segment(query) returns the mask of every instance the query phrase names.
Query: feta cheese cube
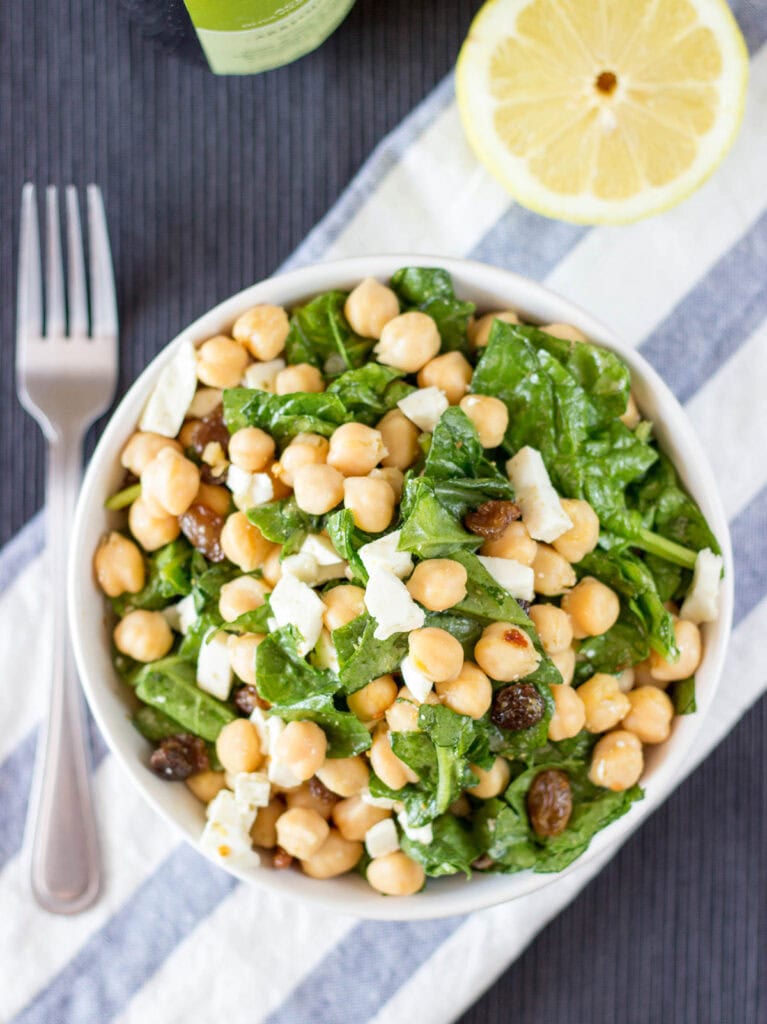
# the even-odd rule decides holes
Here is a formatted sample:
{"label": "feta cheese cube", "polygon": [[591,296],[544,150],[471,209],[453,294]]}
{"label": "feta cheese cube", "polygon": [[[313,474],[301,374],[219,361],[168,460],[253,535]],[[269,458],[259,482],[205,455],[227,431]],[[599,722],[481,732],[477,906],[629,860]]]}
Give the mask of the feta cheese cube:
{"label": "feta cheese cube", "polygon": [[249,717],[250,722],[254,725],[258,734],[262,752],[268,757],[269,751],[269,738],[268,723],[271,721],[283,721],[276,717],[272,719],[268,718],[261,707],[256,706]]}
{"label": "feta cheese cube", "polygon": [[233,781],[233,787],[236,805],[244,820],[251,819],[251,826],[256,817],[258,808],[268,806],[271,788],[267,775],[262,772],[256,772],[248,773],[244,772],[235,774]]}
{"label": "feta cheese cube", "polygon": [[198,616],[193,595],[189,594],[177,603],[175,607],[178,614],[179,630],[183,635],[187,634],[197,620]]}
{"label": "feta cheese cube", "polygon": [[418,827],[414,827],[410,825],[406,811],[404,810],[397,815],[397,820],[406,836],[412,841],[420,844],[427,845],[431,843],[433,839],[433,829],[431,823]]}
{"label": "feta cheese cube", "polygon": [[274,393],[277,374],[286,367],[285,360],[278,358],[270,361],[254,363],[248,366],[242,379],[242,386],[252,389]]}
{"label": "feta cheese cube", "polygon": [[448,400],[443,390],[433,386],[425,388],[419,388],[398,402],[398,406],[405,416],[424,432],[433,432],[440,418],[449,406]]}
{"label": "feta cheese cube", "polygon": [[185,415],[194,397],[197,386],[197,374],[196,351],[192,342],[188,341],[181,345],[178,351],[162,371],[141,415],[138,427],[143,431],[150,431],[168,437],[175,438],[184,422]]}
{"label": "feta cheese cube", "polygon": [[368,855],[372,858],[380,857],[395,852],[400,846],[396,825],[390,817],[381,821],[369,828],[365,834],[365,845]]}
{"label": "feta cheese cube", "polygon": [[249,832],[255,818],[255,813],[243,815],[237,804],[235,794],[225,789],[220,791],[208,806],[206,813],[207,821],[200,840],[201,850],[220,862],[241,868],[257,867],[260,863],[260,859],[257,853],[253,850]]}
{"label": "feta cheese cube", "polygon": [[290,574],[281,577],[270,596],[270,608],[279,627],[293,625],[299,632],[302,638],[298,645],[298,651],[303,656],[313,649],[321,634],[325,607],[318,595],[308,586]]}
{"label": "feta cheese cube", "polygon": [[534,573],[533,569],[516,560],[507,558],[482,556],[478,555],[478,559],[483,566],[496,582],[512,596],[521,600],[534,601]]}
{"label": "feta cheese cube", "polygon": [[407,632],[422,627],[425,621],[425,613],[413,600],[404,583],[390,571],[382,568],[375,568],[370,574],[365,593],[364,602],[367,610],[377,623],[374,633],[374,639],[384,640],[398,632]]}
{"label": "feta cheese cube", "polygon": [[412,556],[409,552],[399,551],[398,547],[402,531],[396,530],[359,548],[358,553],[362,563],[369,575],[378,568],[387,570],[401,579],[407,578],[413,570],[413,561]]}
{"label": "feta cheese cube", "polygon": [[181,631],[178,610],[178,604],[172,604],[161,610],[161,612],[172,631],[180,633]]}
{"label": "feta cheese cube", "polygon": [[360,792],[360,798],[362,802],[370,806],[391,810],[398,810],[402,808],[401,801],[386,797],[374,797],[370,792],[369,787],[364,787]]}
{"label": "feta cheese cube", "polygon": [[235,506],[241,511],[246,512],[251,508],[263,505],[273,500],[274,496],[273,480],[268,473],[249,473],[234,465],[230,465],[225,482],[232,493]]}
{"label": "feta cheese cube", "polygon": [[320,566],[346,565],[345,560],[339,555],[328,535],[321,534],[309,534],[304,540],[299,550],[304,553],[312,556]]}
{"label": "feta cheese cube", "polygon": [[723,561],[722,557],[715,554],[709,547],[697,553],[693,574],[693,581],[680,610],[680,618],[699,624],[716,620],[719,614],[719,599]]}
{"label": "feta cheese cube", "polygon": [[221,700],[228,700],[232,682],[232,672],[229,655],[228,636],[224,631],[213,631],[208,632],[202,642],[198,656],[196,674],[196,680],[199,688]]}
{"label": "feta cheese cube", "polygon": [[321,534],[307,536],[296,554],[287,557],[281,562],[282,574],[288,573],[310,586],[318,586],[332,579],[345,578],[348,564],[336,551],[329,538]]}
{"label": "feta cheese cube", "polygon": [[534,539],[550,543],[572,528],[573,524],[562,507],[560,499],[551,482],[540,452],[528,445],[521,449],[506,464],[507,473],[515,491],[516,499],[520,507],[522,520],[528,531]]}
{"label": "feta cheese cube", "polygon": [[272,758],[269,762],[268,767],[268,777],[270,782],[274,785],[287,790],[296,788],[301,785],[301,780],[293,772],[289,766]]}
{"label": "feta cheese cube", "polygon": [[428,678],[416,665],[412,658],[409,655],[401,662],[400,669],[404,682],[419,704],[424,702],[431,691],[433,687],[433,681]]}

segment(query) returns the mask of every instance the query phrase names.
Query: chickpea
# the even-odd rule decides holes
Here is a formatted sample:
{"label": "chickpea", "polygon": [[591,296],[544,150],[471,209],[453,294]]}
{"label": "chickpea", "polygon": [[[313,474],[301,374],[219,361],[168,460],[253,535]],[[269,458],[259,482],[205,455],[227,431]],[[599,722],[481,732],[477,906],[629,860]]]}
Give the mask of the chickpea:
{"label": "chickpea", "polygon": [[630,391],[625,412],[618,418],[632,431],[637,427],[641,419],[641,415],[638,408],[634,395]]}
{"label": "chickpea", "polygon": [[484,348],[488,343],[490,334],[495,320],[499,320],[511,324],[516,324],[520,322],[517,314],[509,310],[504,311],[491,312],[480,317],[470,325],[468,333],[470,342],[475,349]]}
{"label": "chickpea", "polygon": [[561,499],[561,506],[574,525],[555,540],[551,546],[571,563],[578,563],[596,547],[599,538],[600,524],[598,517],[589,503],[578,499]]}
{"label": "chickpea", "polygon": [[552,604],[536,604],[531,607],[528,613],[534,624],[542,645],[547,654],[559,653],[570,647],[573,637],[572,625],[566,612]]}
{"label": "chickpea", "polygon": [[380,431],[360,423],[353,422],[340,425],[331,436],[327,462],[345,476],[365,476],[388,454]]}
{"label": "chickpea", "polygon": [[383,443],[388,453],[381,460],[382,467],[393,467],[403,471],[407,470],[419,457],[420,449],[418,441],[419,435],[419,430],[404,414],[400,409],[392,409],[377,423],[377,428],[381,435]]}
{"label": "chickpea", "polygon": [[546,333],[561,340],[576,341],[582,342],[587,341],[586,337],[579,329],[572,325],[557,323],[552,323],[539,328]]}
{"label": "chickpea", "polygon": [[200,472],[197,466],[173,448],[164,447],[145,467],[141,477],[142,497],[153,502],[169,515],[179,516],[186,512],[197,494],[200,483]]}
{"label": "chickpea", "polygon": [[368,475],[370,478],[384,480],[389,484],[394,494],[396,503],[401,501],[403,487],[404,485],[404,473],[395,467],[380,467],[372,470]]}
{"label": "chickpea", "polygon": [[377,721],[384,717],[385,712],[394,702],[397,696],[397,685],[392,676],[387,674],[373,680],[347,697],[347,704],[355,716],[362,721]]}
{"label": "chickpea", "polygon": [[252,686],[256,686],[256,654],[258,646],[265,638],[265,634],[257,633],[247,633],[240,635],[230,635],[228,642],[228,649],[231,668],[237,677],[245,683]]}
{"label": "chickpea", "polygon": [[164,616],[158,611],[134,610],[127,613],[114,629],[113,636],[115,644],[118,650],[137,661],[146,663],[154,661],[165,656],[173,645],[173,634]]}
{"label": "chickpea", "polygon": [[516,521],[509,524],[498,538],[485,541],[480,550],[481,555],[491,557],[498,557],[514,559],[527,566],[532,566],[538,549],[537,542],[531,538],[524,524],[520,521]]}
{"label": "chickpea", "polygon": [[381,821],[391,816],[391,811],[366,804],[358,795],[354,795],[340,801],[333,807],[332,818],[341,835],[348,840],[363,841],[368,830]]}
{"label": "chickpea", "polygon": [[650,657],[632,666],[634,677],[634,686],[654,685],[664,690],[669,686],[669,681],[660,681],[655,679],[651,672]]}
{"label": "chickpea", "polygon": [[328,758],[321,768],[317,770],[317,778],[333,793],[343,797],[350,797],[356,795],[367,785],[369,778],[369,768],[365,760],[360,755],[346,758]]}
{"label": "chickpea", "polygon": [[[403,686],[399,691],[395,700],[385,713],[386,722],[391,732],[398,732],[419,731],[418,719],[419,705],[415,698],[408,688]],[[425,703],[432,703],[431,697],[437,698],[435,694],[430,693]]]}
{"label": "chickpea", "polygon": [[635,682],[635,672],[633,666],[629,666],[617,675],[618,684],[620,691],[627,694],[633,689]]}
{"label": "chickpea", "polygon": [[563,651],[550,654],[549,656],[562,677],[563,684],[570,686],[572,684],[574,676],[576,660],[576,653],[573,647],[568,647]]}
{"label": "chickpea", "polygon": [[290,329],[288,317],[284,309],[275,305],[260,304],[247,311],[236,320],[232,330],[234,339],[244,344],[255,358],[262,361],[268,361],[276,358],[283,351]]}
{"label": "chickpea", "polygon": [[576,736],[584,728],[586,717],[586,711],[582,700],[578,693],[569,685],[554,684],[550,687],[555,706],[548,728],[548,738],[555,742]]}
{"label": "chickpea", "polygon": [[425,881],[425,871],[421,865],[407,856],[404,852],[398,850],[381,857],[376,858],[371,861],[367,869],[367,879],[372,888],[385,895],[394,896],[406,896],[413,895],[423,888]]}
{"label": "chickpea", "polygon": [[589,780],[595,785],[615,791],[624,791],[639,782],[644,766],[643,754],[641,741],[634,733],[624,730],[615,730],[600,738],[593,749],[591,764],[589,771]]}
{"label": "chickpea", "polygon": [[217,771],[205,770],[194,774],[185,780],[186,785],[195,797],[203,803],[208,804],[226,786],[225,775],[224,771]]}
{"label": "chickpea", "polygon": [[523,678],[533,672],[540,662],[541,657],[527,633],[514,624],[506,622],[498,622],[490,625],[484,629],[482,636],[475,646],[474,657],[480,668],[492,679],[504,682],[508,682]]}
{"label": "chickpea", "polygon": [[231,494],[227,488],[223,486],[201,483],[199,487],[193,503],[203,505],[210,509],[218,515],[225,517],[229,513],[231,506]]}
{"label": "chickpea", "polygon": [[371,765],[376,774],[386,786],[394,790],[400,790],[407,782],[414,783],[420,780],[418,775],[404,762],[397,757],[392,748],[390,734],[387,729],[383,729],[379,727],[374,736],[369,753]]}
{"label": "chickpea", "polygon": [[561,607],[571,618],[574,636],[578,638],[601,635],[613,626],[617,620],[620,612],[620,601],[617,594],[610,588],[594,577],[586,576],[568,593],[562,597]]}
{"label": "chickpea", "polygon": [[370,533],[380,533],[388,527],[394,515],[395,497],[393,490],[385,480],[378,480],[368,477],[347,477],[344,481],[344,506],[352,511],[355,525],[360,529]]}
{"label": "chickpea", "polygon": [[272,550],[272,545],[263,536],[258,528],[250,523],[245,513],[237,511],[228,516],[221,531],[221,546],[225,556],[244,572],[251,572],[258,568]]}
{"label": "chickpea", "polygon": [[498,756],[489,770],[485,770],[475,765],[471,765],[472,772],[480,779],[476,785],[467,788],[467,792],[480,799],[489,799],[498,795],[506,789],[510,780],[510,765],[503,757]]}
{"label": "chickpea", "polygon": [[121,454],[121,465],[136,476],[140,477],[146,467],[163,448],[169,447],[181,454],[182,448],[178,441],[156,433],[139,431],[133,434],[125,446]]}
{"label": "chickpea", "polygon": [[273,545],[272,549],[263,562],[261,568],[263,579],[270,587],[274,588],[282,576],[281,563],[280,558],[282,549],[282,545]]}
{"label": "chickpea", "polygon": [[345,303],[344,312],[347,320],[354,331],[363,337],[379,339],[385,324],[399,315],[399,301],[396,294],[389,288],[372,278],[366,278],[351,291]]}
{"label": "chickpea", "polygon": [[230,388],[238,385],[249,362],[248,354],[242,345],[227,336],[219,335],[204,342],[197,351],[197,376],[203,384],[216,388]]}
{"label": "chickpea", "polygon": [[652,686],[644,686],[631,691],[628,696],[631,707],[621,722],[622,727],[634,733],[644,744],[657,744],[665,741],[670,734],[674,708],[670,699],[664,691]]}
{"label": "chickpea", "polygon": [[459,351],[453,351],[434,357],[418,372],[417,381],[419,387],[424,388],[432,386],[439,388],[444,392],[450,405],[458,405],[468,390],[473,371],[471,365]]}
{"label": "chickpea", "polygon": [[650,655],[650,671],[655,681],[666,682],[688,678],[698,669],[702,656],[702,645],[700,629],[696,624],[686,620],[677,619],[674,623],[674,628],[677,645],[680,651],[679,659],[675,662],[669,662],[653,650]]}
{"label": "chickpea", "polygon": [[275,443],[272,437],[264,431],[255,427],[245,427],[232,434],[229,443],[229,458],[234,465],[249,473],[262,472],[275,455]]}
{"label": "chickpea", "polygon": [[312,721],[293,721],[288,723],[284,730],[277,739],[275,745],[275,755],[277,760],[287,765],[296,777],[303,781],[312,777],[325,762],[327,747],[327,739],[322,729]]}
{"label": "chickpea", "polygon": [[341,584],[324,593],[321,598],[326,609],[323,615],[323,622],[326,628],[331,632],[342,627],[352,621],[365,611],[364,598],[365,592],[363,588],[350,584]]}
{"label": "chickpea", "polygon": [[277,842],[288,854],[300,858],[309,858],[317,852],[328,837],[330,830],[327,821],[315,811],[307,808],[296,807],[288,810],[278,818],[276,824]]}
{"label": "chickpea", "polygon": [[537,593],[546,596],[555,596],[563,594],[567,589],[574,586],[576,582],[576,574],[569,562],[552,547],[546,544],[538,543],[536,553],[532,563],[532,567],[534,571],[534,588]]}
{"label": "chickpea", "polygon": [[434,320],[426,314],[418,311],[412,311],[399,315],[388,321],[382,330],[379,341],[374,350],[379,362],[408,373],[415,373],[428,363],[439,352],[441,340],[437,326]]}
{"label": "chickpea", "polygon": [[301,510],[313,515],[323,515],[335,508],[344,498],[344,478],[338,470],[328,465],[303,465],[295,472],[293,485],[296,503]]}
{"label": "chickpea", "polygon": [[116,532],[111,532],[100,544],[94,556],[94,569],[97,580],[101,588],[108,597],[115,597],[125,593],[137,593],[143,588],[145,580],[144,560],[138,546],[127,538]]}
{"label": "chickpea", "polygon": [[465,661],[459,674],[453,679],[435,684],[435,690],[442,703],[457,713],[476,719],[481,718],[491,706],[493,693],[491,683],[483,671],[473,662]]}
{"label": "chickpea", "polygon": [[246,575],[236,578],[226,583],[221,586],[218,606],[220,614],[225,622],[233,622],[243,614],[255,610],[263,605],[265,596],[269,591],[262,581],[252,576]]}
{"label": "chickpea", "polygon": [[335,799],[329,800],[315,794],[307,781],[299,786],[285,793],[284,798],[288,809],[297,808],[311,809],[326,820],[330,820],[332,809],[335,803]]}
{"label": "chickpea", "polygon": [[472,394],[464,397],[460,403],[460,408],[468,417],[476,428],[480,442],[484,448],[493,448],[498,446],[503,442],[509,421],[508,409],[504,402],[497,398],[483,395]]}
{"label": "chickpea", "polygon": [[281,798],[274,796],[266,807],[259,808],[253,825],[250,831],[251,840],[254,846],[266,849],[273,849],[277,844],[276,822],[285,810],[285,804]]}
{"label": "chickpea", "polygon": [[458,640],[445,630],[435,627],[427,627],[411,631],[408,638],[409,646],[409,654],[416,668],[434,682],[440,682],[455,678],[460,672],[464,662],[463,648]]}
{"label": "chickpea", "polygon": [[222,403],[223,391],[218,388],[209,388],[204,387],[198,388],[185,414],[185,419],[200,419],[206,417],[216,409]]}
{"label": "chickpea", "polygon": [[447,558],[440,559],[427,559],[418,564],[406,584],[411,597],[429,610],[442,611],[454,606],[463,600],[466,595],[467,571],[461,563]]}
{"label": "chickpea", "polygon": [[223,726],[216,740],[216,753],[225,771],[235,774],[256,771],[261,765],[264,758],[258,731],[248,719],[237,718]]}
{"label": "chickpea", "polygon": [[313,365],[306,363],[301,363],[286,367],[277,373],[275,380],[275,391],[277,395],[283,395],[300,392],[305,393],[319,393],[325,391],[325,383],[321,372]]}
{"label": "chickpea", "polygon": [[276,467],[276,476],[286,484],[292,487],[296,471],[301,467],[307,465],[318,465],[325,464],[329,450],[329,443],[326,438],[315,434],[304,433],[296,435],[283,452],[280,460]]}
{"label": "chickpea", "polygon": [[585,726],[588,731],[594,733],[601,733],[616,726],[629,711],[630,705],[628,697],[620,691],[616,676],[604,673],[597,673],[575,690],[584,705],[586,715]]}
{"label": "chickpea", "polygon": [[457,817],[468,817],[471,813],[472,808],[469,800],[463,792],[448,808],[448,812]]}
{"label": "chickpea", "polygon": [[344,839],[337,830],[331,829],[328,837],[325,842],[314,855],[301,861],[302,870],[310,877],[317,879],[327,879],[348,872],[357,864],[363,853],[363,846],[361,842],[354,842]]}
{"label": "chickpea", "polygon": [[129,527],[133,535],[145,551],[152,552],[175,540],[180,535],[180,527],[177,517],[166,513],[158,508],[153,502],[149,502],[140,496],[131,504],[128,515],[129,521]]}

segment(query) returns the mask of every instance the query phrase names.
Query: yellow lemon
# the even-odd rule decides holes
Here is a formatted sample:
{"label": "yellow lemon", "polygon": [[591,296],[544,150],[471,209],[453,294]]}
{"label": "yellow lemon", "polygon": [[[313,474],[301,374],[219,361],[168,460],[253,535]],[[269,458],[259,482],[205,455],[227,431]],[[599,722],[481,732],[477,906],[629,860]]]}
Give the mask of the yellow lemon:
{"label": "yellow lemon", "polygon": [[654,214],[679,202],[699,186],[725,156],[741,122],[748,72],[748,56],[744,40],[724,0],[491,0],[479,10],[459,56],[456,75],[458,103],[466,133],[478,156],[520,203],[548,216],[581,223],[623,223]]}

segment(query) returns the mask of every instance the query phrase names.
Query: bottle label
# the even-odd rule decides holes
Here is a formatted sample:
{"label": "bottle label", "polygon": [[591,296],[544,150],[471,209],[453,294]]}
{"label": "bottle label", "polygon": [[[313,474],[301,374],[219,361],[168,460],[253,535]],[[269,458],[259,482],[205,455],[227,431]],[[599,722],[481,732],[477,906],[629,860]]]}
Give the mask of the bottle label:
{"label": "bottle label", "polygon": [[219,74],[250,74],[287,64],[319,46],[338,25],[353,5],[354,0],[184,0],[212,71]]}

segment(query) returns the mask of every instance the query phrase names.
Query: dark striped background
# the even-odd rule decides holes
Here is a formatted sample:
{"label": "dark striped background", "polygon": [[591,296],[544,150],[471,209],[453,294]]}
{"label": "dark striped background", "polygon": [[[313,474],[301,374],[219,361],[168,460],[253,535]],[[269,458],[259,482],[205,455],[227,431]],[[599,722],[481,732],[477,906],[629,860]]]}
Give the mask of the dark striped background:
{"label": "dark striped background", "polygon": [[[222,297],[274,270],[324,213],[377,142],[448,72],[477,3],[473,0],[359,0],[350,18],[323,49],[295,65],[257,78],[217,80],[196,62],[193,44],[172,57],[144,37],[135,19],[142,0],[121,6],[113,0],[5,0],[0,7],[0,327],[4,356],[0,365],[0,540],[7,540],[41,504],[42,450],[36,429],[14,401],[12,355],[18,193],[24,181],[83,184],[94,179],[104,187],[116,265],[122,329],[122,386],[183,325]],[[466,1015],[462,1024],[598,1024],[619,1021],[629,1024],[760,1024],[767,1019],[767,827],[765,823],[767,703],[763,700],[716,753],[643,828],[569,910],[556,919],[490,992]],[[530,237],[530,273],[536,273],[535,239]],[[760,18],[759,0],[748,14]]]}

